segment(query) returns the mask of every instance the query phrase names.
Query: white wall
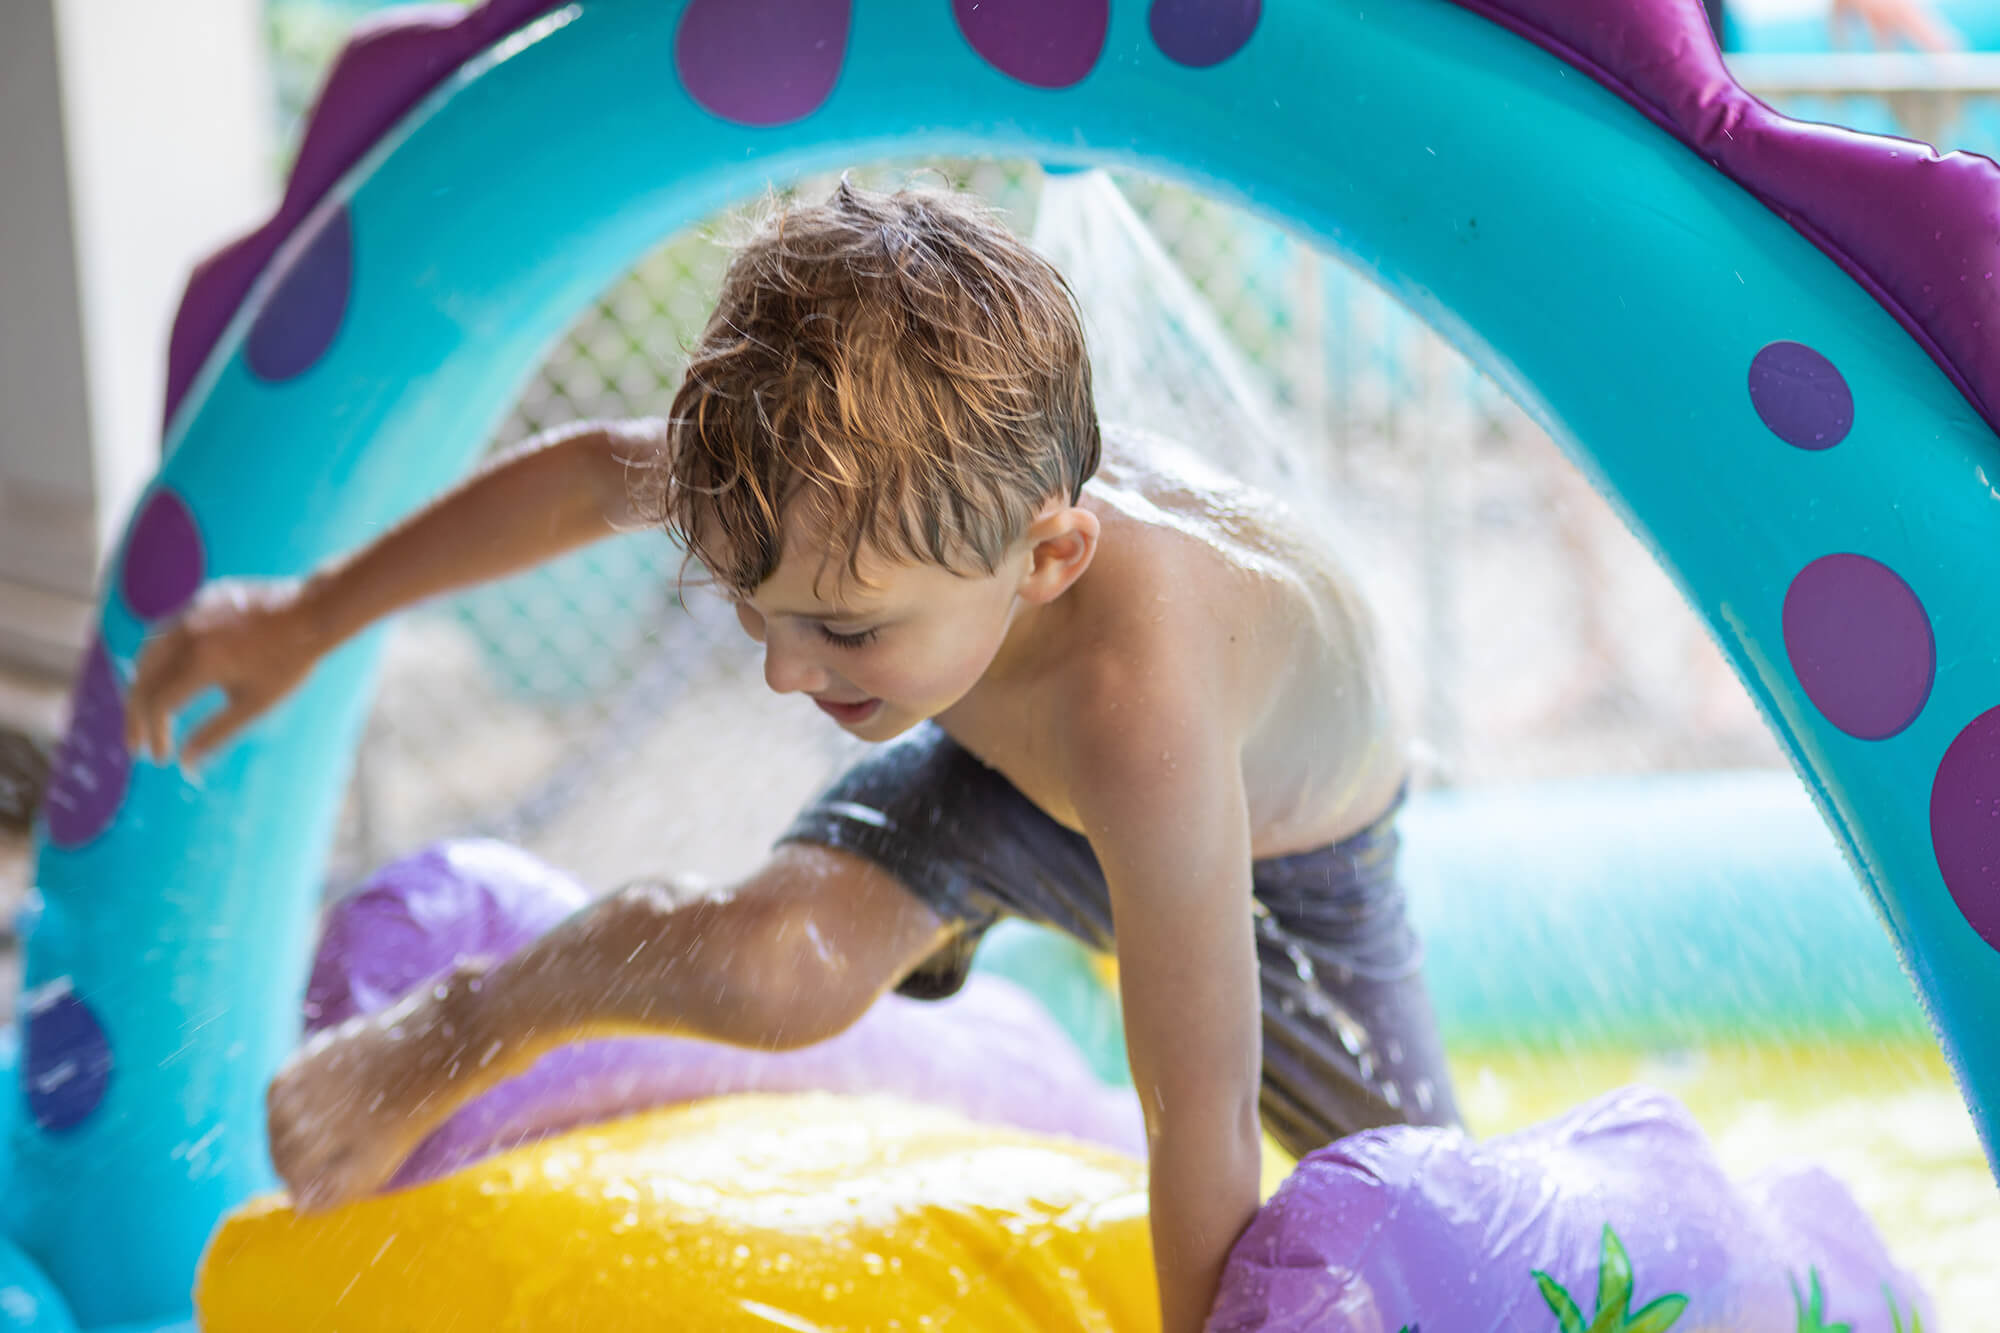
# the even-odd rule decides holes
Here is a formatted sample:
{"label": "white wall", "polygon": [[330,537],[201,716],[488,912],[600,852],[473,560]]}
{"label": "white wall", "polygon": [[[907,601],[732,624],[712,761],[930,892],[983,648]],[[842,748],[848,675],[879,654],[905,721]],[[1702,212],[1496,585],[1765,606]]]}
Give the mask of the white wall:
{"label": "white wall", "polygon": [[269,83],[259,0],[0,0],[0,665],[58,666],[79,637],[103,555],[157,463],[168,329],[186,275],[199,257],[263,218],[276,200]]}
{"label": "white wall", "polygon": [[[61,590],[79,583],[77,561],[88,562],[92,546],[62,540],[73,523],[87,536],[95,469],[88,445],[91,431],[77,283],[77,264],[52,7],[36,0],[0,5],[0,577]],[[81,570],[81,587],[88,591],[90,570]]]}

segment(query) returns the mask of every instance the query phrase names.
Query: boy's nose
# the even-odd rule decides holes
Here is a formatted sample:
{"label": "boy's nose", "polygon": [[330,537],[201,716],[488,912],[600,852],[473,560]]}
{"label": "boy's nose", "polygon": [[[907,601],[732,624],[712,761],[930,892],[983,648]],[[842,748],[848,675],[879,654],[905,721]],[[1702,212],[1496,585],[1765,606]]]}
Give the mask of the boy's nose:
{"label": "boy's nose", "polygon": [[766,645],[764,672],[768,688],[777,693],[803,692],[815,693],[824,691],[829,681],[825,671],[799,654],[783,651],[774,645]]}

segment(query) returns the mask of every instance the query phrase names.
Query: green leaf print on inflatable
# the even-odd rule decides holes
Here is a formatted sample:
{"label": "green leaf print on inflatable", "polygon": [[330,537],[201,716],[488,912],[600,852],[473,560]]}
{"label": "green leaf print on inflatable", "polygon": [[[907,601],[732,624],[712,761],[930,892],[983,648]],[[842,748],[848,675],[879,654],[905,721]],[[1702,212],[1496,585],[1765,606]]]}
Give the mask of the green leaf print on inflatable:
{"label": "green leaf print on inflatable", "polygon": [[1633,1291],[1633,1278],[1629,1257],[1609,1224],[1604,1229],[1595,1309],[1587,1321],[1578,1304],[1554,1278],[1536,1269],[1532,1274],[1552,1312],[1558,1317],[1559,1333],[1665,1333],[1678,1319],[1688,1303],[1688,1296],[1671,1294],[1657,1298],[1635,1312],[1627,1313]]}
{"label": "green leaf print on inflatable", "polygon": [[1888,1316],[1896,1322],[1896,1333],[1924,1333],[1924,1312],[1914,1305],[1910,1305],[1910,1328],[1902,1327],[1902,1307],[1896,1304],[1896,1290],[1887,1283],[1882,1283],[1882,1297],[1888,1301]]}
{"label": "green leaf print on inflatable", "polygon": [[1883,1293],[1888,1304],[1893,1321],[1894,1333],[1924,1333],[1920,1310],[1913,1304],[1910,1310],[1910,1322],[1906,1329],[1903,1316],[1895,1291],[1885,1283],[1883,1287]]}
{"label": "green leaf print on inflatable", "polygon": [[1791,1282],[1797,1314],[1796,1333],[1852,1333],[1852,1326],[1847,1323],[1830,1324],[1825,1322],[1823,1303],[1824,1299],[1818,1269],[1809,1269],[1810,1301],[1800,1291],[1795,1278]]}
{"label": "green leaf print on inflatable", "polygon": [[[1809,1291],[1801,1292],[1795,1278],[1791,1280],[1796,1312],[1796,1333],[1852,1333],[1852,1323],[1828,1323],[1824,1306],[1824,1297],[1818,1269],[1808,1269]],[[1903,1310],[1894,1289],[1885,1283],[1882,1292],[1892,1318],[1894,1333],[1924,1333],[1920,1309],[1913,1303],[1908,1312],[1909,1320],[1906,1326]]]}

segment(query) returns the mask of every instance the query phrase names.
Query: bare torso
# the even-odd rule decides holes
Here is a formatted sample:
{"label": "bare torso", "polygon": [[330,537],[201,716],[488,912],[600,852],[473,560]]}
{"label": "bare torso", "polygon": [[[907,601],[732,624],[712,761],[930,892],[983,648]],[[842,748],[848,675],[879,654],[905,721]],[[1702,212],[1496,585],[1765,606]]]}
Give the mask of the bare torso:
{"label": "bare torso", "polygon": [[1074,803],[1057,761],[1064,727],[1145,727],[1144,717],[1064,717],[1049,676],[1086,669],[1094,655],[1188,654],[1201,661],[1214,708],[1212,725],[1228,728],[1242,761],[1254,856],[1269,857],[1325,846],[1365,827],[1389,806],[1406,775],[1407,756],[1372,617],[1350,572],[1295,513],[1150,437],[1107,429],[1104,464],[1083,497],[1102,525],[1098,552],[1090,568],[1051,610],[1061,616],[1061,648],[1041,671],[980,686],[938,720],[948,731],[1059,822],[1077,827]]}

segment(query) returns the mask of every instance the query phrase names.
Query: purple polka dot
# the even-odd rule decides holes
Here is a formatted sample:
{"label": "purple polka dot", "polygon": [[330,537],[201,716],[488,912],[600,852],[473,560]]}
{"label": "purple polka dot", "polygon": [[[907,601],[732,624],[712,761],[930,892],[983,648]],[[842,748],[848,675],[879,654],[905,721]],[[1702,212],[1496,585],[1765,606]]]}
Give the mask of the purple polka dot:
{"label": "purple polka dot", "polygon": [[1094,66],[1103,49],[1109,23],[1109,0],[953,0],[953,12],[962,34],[979,55],[1002,72],[1026,84],[1043,89],[1064,89],[1082,80]]}
{"label": "purple polka dot", "polygon": [[130,777],[131,757],[124,740],[125,709],[110,659],[99,639],[88,652],[72,698],[72,714],[69,729],[54,756],[44,802],[44,819],[50,843],[64,849],[79,847],[99,835],[111,823],[124,799]]}
{"label": "purple polka dot", "polygon": [[1830,723],[1857,739],[1880,740],[1897,734],[1916,718],[1929,696],[1935,669],[1935,640],[1923,603],[1903,580],[1885,564],[1858,554],[1838,553],[1813,561],[1793,579],[1781,611],[1783,635],[1790,660],[1803,691]]}
{"label": "purple polka dot", "polygon": [[851,11],[851,0],[691,0],[677,28],[674,55],[677,72],[688,93],[707,111],[730,122],[757,127],[773,127],[796,121],[818,109],[831,93],[845,58]]}
{"label": "purple polka dot", "polygon": [[142,620],[153,621],[171,614],[186,604],[202,581],[205,565],[201,539],[192,515],[183,501],[171,491],[163,488],[155,491],[139,512],[127,543],[122,573],[123,595],[130,609]]}
{"label": "purple polka dot", "polygon": [[32,989],[26,996],[26,1039],[20,1078],[28,1109],[38,1127],[47,1132],[62,1132],[78,1126],[97,1109],[108,1087],[113,1067],[112,1052],[104,1030],[88,1006],[76,996],[67,978]]}
{"label": "purple polka dot", "polygon": [[285,381],[304,373],[326,353],[342,324],[351,290],[353,264],[352,223],[345,206],[321,213],[308,226],[313,228],[254,318],[246,339],[245,357],[252,374],[266,381]]}
{"label": "purple polka dot", "polygon": [[1213,67],[1237,53],[1249,40],[1261,17],[1262,0],[1154,0],[1149,16],[1149,27],[1156,46],[1170,59],[1182,65],[1197,68]]}
{"label": "purple polka dot", "polygon": [[1934,853],[1945,884],[1966,921],[1983,940],[2000,951],[2000,706],[1979,715],[1957,735],[1938,766],[1931,793],[1930,818]]}
{"label": "purple polka dot", "polygon": [[1838,370],[1822,355],[1801,343],[1782,341],[1768,344],[1754,356],[1747,380],[1753,408],[1767,427],[1787,443],[1806,450],[1824,450],[1842,442],[1855,420],[1852,393]]}

